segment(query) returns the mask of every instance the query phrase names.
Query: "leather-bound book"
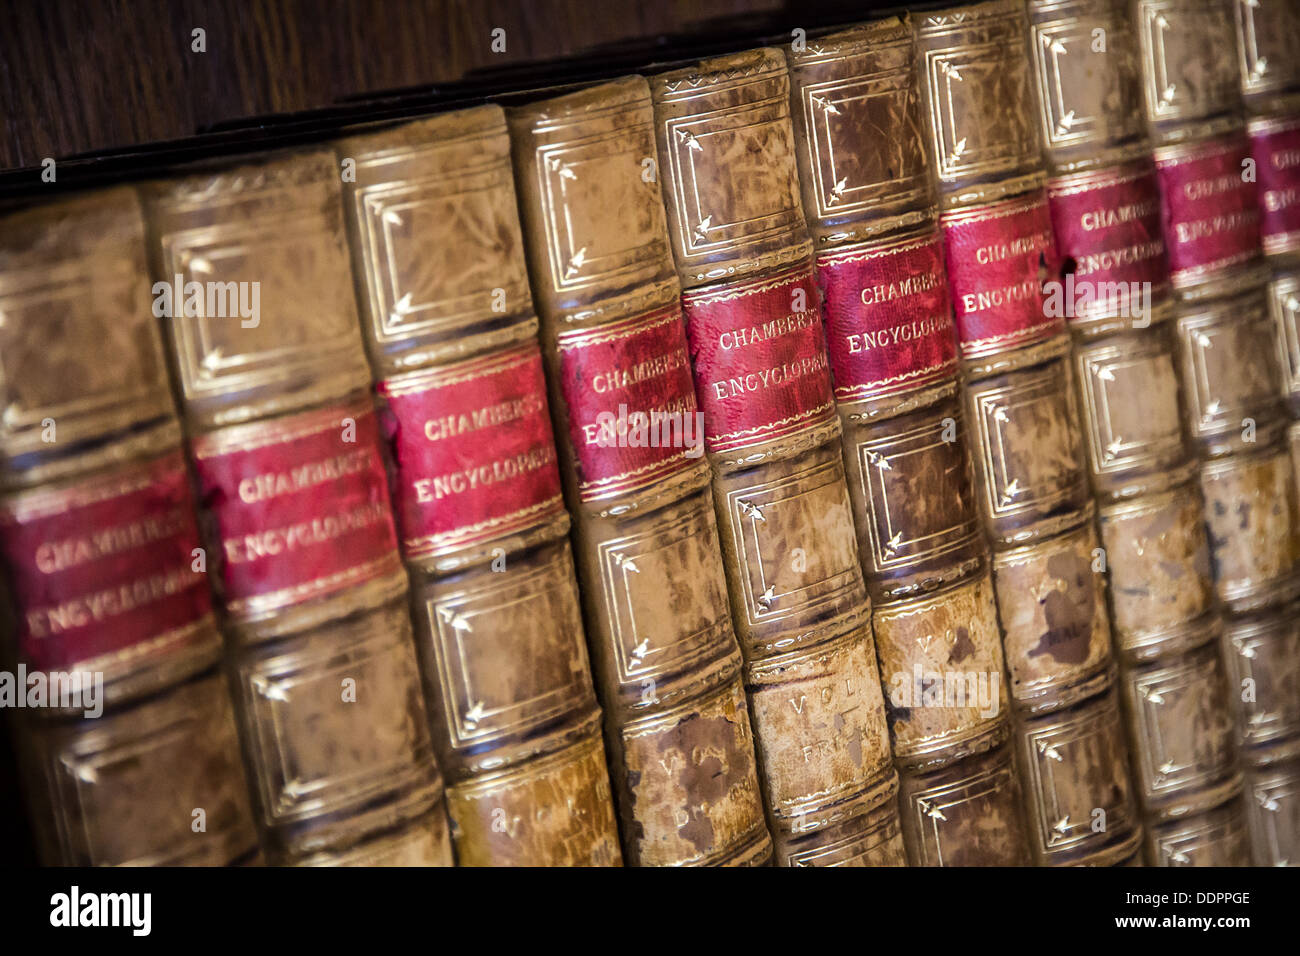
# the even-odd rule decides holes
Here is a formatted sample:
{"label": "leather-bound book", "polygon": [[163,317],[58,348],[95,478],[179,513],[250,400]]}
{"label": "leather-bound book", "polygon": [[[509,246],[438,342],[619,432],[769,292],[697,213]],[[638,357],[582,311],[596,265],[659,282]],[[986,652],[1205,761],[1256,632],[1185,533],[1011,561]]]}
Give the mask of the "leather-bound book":
{"label": "leather-bound book", "polygon": [[[1133,21],[1140,41],[1146,119],[1162,190],[1162,215],[1174,289],[1180,301],[1177,329],[1179,359],[1190,433],[1199,450],[1213,574],[1225,615],[1224,653],[1230,678],[1228,700],[1240,723],[1257,693],[1250,654],[1265,668],[1282,649],[1275,638],[1288,613],[1287,606],[1297,596],[1300,517],[1286,435],[1288,420],[1281,397],[1283,387],[1276,348],[1263,340],[1273,332],[1268,311],[1268,267],[1262,256],[1259,186],[1268,180],[1251,154],[1241,96],[1231,4],[1225,0],[1178,0],[1164,3],[1136,2]],[[1260,767],[1273,764],[1296,745],[1277,740],[1264,747],[1257,735],[1237,735],[1249,786]]]}
{"label": "leather-bound book", "polygon": [[1195,447],[1189,439],[1175,341],[1175,305],[1161,221],[1161,194],[1143,117],[1139,46],[1126,3],[1115,0],[1032,0],[1028,35],[1037,121],[1048,172],[1047,193],[1061,267],[1053,279],[1051,306],[1066,319],[1073,342],[1072,374],[1089,477],[1096,503],[1118,656],[1137,786],[1145,810],[1149,848],[1162,844],[1177,822],[1237,799],[1240,777],[1232,744],[1225,675],[1215,653],[1222,629],[1215,598]]}
{"label": "leather-bound book", "polygon": [[[896,18],[809,40],[805,47],[787,49],[799,184],[814,246],[849,491],[856,521],[862,567],[873,604],[877,648],[902,784],[903,831],[913,865],[1024,864],[1032,858],[1010,743],[1011,729],[988,547],[981,535],[965,424],[960,405],[957,350],[937,219],[936,195],[927,158],[910,24]],[[944,697],[948,678],[963,695],[984,693],[984,705],[971,711]]]}
{"label": "leather-bound book", "polygon": [[4,593],[4,666],[18,696],[9,702],[38,851],[46,865],[222,865],[252,861],[257,847],[230,695],[219,667],[221,644],[206,576],[196,562],[201,544],[159,329],[152,317],[143,220],[136,195],[125,187],[11,213],[0,222],[0,488],[0,588]]}
{"label": "leather-bound book", "polygon": [[448,806],[460,865],[616,865],[621,859],[581,616],[561,489],[510,165],[510,147],[502,109],[492,106],[444,115],[334,144],[338,167],[355,169],[344,181],[344,201],[361,321],[394,466],[394,494],[401,546],[411,577],[416,634],[441,766],[449,781]]}
{"label": "leather-bound book", "polygon": [[[538,308],[565,493],[575,522],[575,545],[626,861],[633,865],[734,865],[766,862],[773,855],[758,782],[748,705],[740,679],[741,658],[732,625],[698,407],[654,158],[654,123],[649,88],[644,78],[633,77],[511,110],[510,124],[528,264]],[[828,849],[826,862],[855,857]]]}
{"label": "leather-bound book", "polygon": [[1295,55],[1300,46],[1300,8],[1291,0],[1233,0],[1239,83],[1247,119],[1247,129],[1255,170],[1262,249],[1273,260],[1295,260],[1300,254],[1300,59]]}
{"label": "leather-bound book", "polygon": [[1112,865],[1131,862],[1140,851],[1142,831],[1122,727],[1105,578],[1071,380],[1071,345],[1063,317],[1048,306],[1047,293],[1058,264],[1039,138],[1035,97],[1025,41],[1027,27],[1023,3],[999,1],[917,15],[915,27],[927,138],[934,164],[948,284],[954,309],[967,426],[973,438],[975,505],[990,546],[1016,739],[1034,855],[1041,864]]}
{"label": "leather-bound book", "polygon": [[[827,859],[832,850],[868,864],[900,863],[904,854],[894,809],[897,784],[842,455],[810,240],[801,206],[786,64],[780,49],[765,48],[718,58],[650,78],[656,125],[658,173],[663,189],[671,250],[683,289],[682,305],[713,488],[734,625],[741,646],[764,795],[780,864]],[[895,736],[898,747],[924,751],[935,735],[965,731],[975,708],[965,708],[943,729],[919,718]],[[971,659],[1000,668],[998,642],[969,639]]]}
{"label": "leather-bound book", "polygon": [[[1234,4],[1240,88],[1244,103],[1256,179],[1262,245],[1270,271],[1267,298],[1283,376],[1283,392],[1292,422],[1287,431],[1293,474],[1300,484],[1300,379],[1300,57],[1300,7],[1287,0],[1239,0]],[[1300,865],[1300,722],[1293,706],[1300,700],[1300,662],[1295,608],[1288,608],[1267,618],[1243,621],[1230,637],[1229,670],[1257,693],[1243,696],[1237,711],[1247,767],[1248,804],[1256,863]]]}
{"label": "leather-bound book", "polygon": [[409,844],[409,858],[433,865],[450,863],[441,779],[433,756],[408,612],[406,579],[397,550],[384,464],[352,291],[340,202],[339,170],[328,150],[260,157],[242,165],[201,167],[143,185],[156,294],[154,309],[163,325],[197,487],[207,570],[220,602],[231,684],[257,820],[269,862],[369,862],[384,859],[393,840]]}

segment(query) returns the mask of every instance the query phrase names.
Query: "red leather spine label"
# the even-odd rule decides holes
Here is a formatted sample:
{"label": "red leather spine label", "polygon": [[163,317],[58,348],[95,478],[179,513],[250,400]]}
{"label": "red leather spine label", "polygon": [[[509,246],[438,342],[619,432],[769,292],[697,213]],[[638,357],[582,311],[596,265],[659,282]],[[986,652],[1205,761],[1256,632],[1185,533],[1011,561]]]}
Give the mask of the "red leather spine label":
{"label": "red leather spine label", "polygon": [[399,516],[404,553],[409,557],[436,555],[518,531],[563,510],[558,469],[540,350],[534,341],[497,353],[385,380],[375,387],[388,406],[385,417],[397,472]]}
{"label": "red leather spine label", "polygon": [[1044,340],[1063,331],[1064,319],[1045,314],[1043,281],[1060,277],[1046,193],[1040,190],[1034,194],[942,214],[940,222],[944,237],[946,265],[962,357],[974,359]]}
{"label": "red leather spine label", "polygon": [[865,244],[826,253],[817,258],[818,277],[825,297],[827,339],[836,399],[843,402],[888,396],[949,378],[957,372],[956,341],[944,268],[942,242],[937,231],[930,235],[882,244]]}
{"label": "red leather spine label", "polygon": [[1251,152],[1256,162],[1259,209],[1261,214],[1261,232],[1264,251],[1271,255],[1300,249],[1300,116],[1283,120],[1261,120],[1250,123]]}
{"label": "red leather spine label", "polygon": [[731,451],[788,436],[833,414],[831,378],[812,264],[773,277],[755,279],[683,294],[683,302],[697,394],[705,416],[706,444],[714,452]]}
{"label": "red leather spine label", "polygon": [[1255,182],[1244,177],[1250,147],[1245,137],[1231,136],[1207,143],[1157,150],[1156,161],[1163,201],[1163,222],[1172,281],[1177,289],[1194,285],[1214,273],[1256,257],[1260,251],[1259,217]]}
{"label": "red leather spine label", "polygon": [[[1162,227],[1159,185],[1153,164],[1145,162],[1052,179],[1047,186],[1054,237],[1065,270],[1073,273],[1076,284],[1090,283],[1095,294],[1120,283],[1124,290],[1116,299],[1123,303],[1134,283],[1150,287],[1152,298],[1161,297],[1170,285]],[[1099,311],[1095,308],[1082,310],[1085,315]]]}
{"label": "red leather spine label", "polygon": [[254,615],[328,595],[400,568],[376,417],[368,400],[216,431],[193,439],[192,450],[202,499],[221,547],[219,581],[228,612],[235,616]]}
{"label": "red leather spine label", "polygon": [[579,490],[583,500],[592,500],[645,486],[678,470],[703,451],[687,342],[680,307],[675,306],[590,329],[563,333],[557,337],[560,385],[567,406],[569,431],[575,455]]}
{"label": "red leather spine label", "polygon": [[18,493],[0,502],[0,543],[14,583],[19,653],[26,662],[41,670],[90,669],[149,640],[192,625],[212,612],[207,580],[202,566],[195,570],[195,549],[201,547],[183,455],[177,450],[154,460],[130,465],[74,484]]}

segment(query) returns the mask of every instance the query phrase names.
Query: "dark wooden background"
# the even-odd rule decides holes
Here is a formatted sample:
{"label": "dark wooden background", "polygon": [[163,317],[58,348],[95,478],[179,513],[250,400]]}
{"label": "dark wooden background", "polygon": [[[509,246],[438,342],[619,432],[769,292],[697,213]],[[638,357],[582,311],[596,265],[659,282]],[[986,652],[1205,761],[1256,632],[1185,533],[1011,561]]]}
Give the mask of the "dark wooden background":
{"label": "dark wooden background", "polygon": [[[347,95],[451,81],[470,70],[557,57],[628,39],[683,32],[721,18],[778,11],[784,0],[299,0],[0,0],[0,170],[39,165],[42,159],[191,135],[198,129],[224,120],[326,106]],[[506,30],[506,53],[491,51],[491,31],[498,26]],[[192,29],[206,30],[206,53],[191,52]]]}

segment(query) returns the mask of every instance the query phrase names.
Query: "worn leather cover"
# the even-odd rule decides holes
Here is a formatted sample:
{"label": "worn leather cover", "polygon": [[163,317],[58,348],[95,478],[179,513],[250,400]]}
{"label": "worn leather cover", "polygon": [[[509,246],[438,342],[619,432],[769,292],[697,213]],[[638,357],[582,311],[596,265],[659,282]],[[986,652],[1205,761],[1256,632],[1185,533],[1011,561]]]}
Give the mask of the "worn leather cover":
{"label": "worn leather cover", "polygon": [[132,190],[116,188],[11,214],[0,225],[0,365],[4,410],[0,436],[0,543],[4,668],[44,674],[52,687],[62,674],[102,675],[98,716],[91,701],[12,712],[34,828],[44,863],[71,865],[225,864],[246,861],[255,854],[256,841],[229,692],[217,668],[221,645],[206,577],[195,561],[200,541],[159,330],[152,321],[142,213]]}
{"label": "worn leather cover", "polygon": [[1173,283],[1181,299],[1191,300],[1223,295],[1264,281],[1260,236],[1261,217],[1255,202],[1269,169],[1246,176],[1251,154],[1240,87],[1239,60],[1233,23],[1233,0],[1132,0],[1132,18],[1139,41],[1146,118],[1161,184],[1163,221]]}
{"label": "worn leather cover", "polygon": [[[980,531],[965,423],[958,397],[958,358],[938,225],[937,197],[922,128],[921,95],[910,23],[893,18],[809,40],[804,49],[785,51],[791,72],[791,102],[804,207],[815,241],[845,466],[857,529],[862,567],[874,605],[874,625],[896,758],[907,791],[937,786],[1006,741],[1010,730],[1001,641],[986,545]],[[980,832],[941,812],[924,817],[933,846],[905,819],[903,833],[913,865],[1029,862],[1025,829],[1012,826],[994,848]],[[1009,769],[997,807],[1018,813],[1019,789],[1015,769]],[[945,699],[945,678],[961,686],[962,699]]]}
{"label": "worn leather cover", "polygon": [[1205,138],[1241,126],[1241,97],[1238,84],[1238,67],[1232,7],[1236,0],[1131,0],[1132,23],[1138,38],[1147,119],[1155,145]]}
{"label": "worn leather cover", "polygon": [[[181,289],[162,321],[185,422],[207,549],[207,568],[219,599],[227,641],[227,659],[255,811],[269,861],[289,863],[347,849],[442,806],[442,784],[430,743],[381,448],[351,286],[339,190],[339,171],[330,152],[269,155],[240,166],[202,168],[143,185],[153,279]],[[201,305],[188,302],[187,284],[209,292]],[[224,305],[209,294],[215,288],[229,290]],[[236,298],[257,308],[234,310]]]}
{"label": "worn leather cover", "polygon": [[749,864],[770,859],[771,849],[758,781],[750,716],[740,680],[741,657],[733,630],[694,387],[656,167],[652,106],[646,80],[631,77],[511,111],[510,122],[529,269],[538,307],[566,495],[576,524],[575,546],[626,860],[633,865]]}
{"label": "worn leather cover", "polygon": [[334,143],[337,164],[355,164],[355,177],[344,182],[344,207],[361,319],[394,466],[394,489],[403,551],[411,576],[416,634],[440,763],[449,779],[448,803],[460,865],[617,865],[621,858],[569,543],[511,171],[504,113],[496,106],[445,115]]}
{"label": "worn leather cover", "polygon": [[1300,62],[1292,53],[1300,44],[1300,7],[1285,0],[1234,0],[1238,72],[1244,108],[1248,118],[1247,129],[1258,182],[1261,239],[1265,255],[1275,259],[1275,269],[1284,273],[1294,271],[1300,247]]}
{"label": "worn leather cover", "polygon": [[[1233,3],[1237,45],[1239,80],[1258,185],[1261,243],[1271,268],[1267,297],[1282,375],[1282,393],[1292,420],[1300,413],[1300,348],[1297,327],[1300,311],[1300,63],[1292,53],[1300,42],[1300,7],[1280,0],[1237,0]],[[1300,681],[1294,637],[1295,605],[1285,605],[1232,623],[1225,650],[1229,675],[1247,683],[1235,710],[1246,763],[1247,802],[1255,863],[1262,865],[1293,864],[1300,854],[1300,800],[1295,799],[1300,778],[1300,738],[1292,705],[1300,696]],[[1292,474],[1300,481],[1300,423],[1292,421],[1287,432]]]}
{"label": "worn leather cover", "polygon": [[918,13],[913,18],[920,86],[925,107],[925,130],[943,205],[963,206],[1029,191],[1042,183],[1037,109],[1026,63],[1025,4],[1012,0],[993,1]]}
{"label": "worn leather cover", "polygon": [[896,790],[867,599],[852,521],[809,237],[801,203],[787,69],[781,50],[760,48],[650,78],[670,244],[682,286],[688,343],[704,425],[733,620],[742,651],[766,802],[780,863],[831,859],[826,851],[849,840],[877,848],[854,858],[857,863],[896,862],[898,842],[871,812],[891,802]]}
{"label": "worn leather cover", "polygon": [[[1073,342],[1072,377],[1079,404],[1088,471],[1097,505],[1117,648],[1137,785],[1147,817],[1150,847],[1161,847],[1173,832],[1191,831],[1208,819],[1239,799],[1236,753],[1228,728],[1230,688],[1216,646],[1222,630],[1212,571],[1216,542],[1206,531],[1206,502],[1195,481],[1199,437],[1212,446],[1239,425],[1239,409],[1200,397],[1208,365],[1259,352],[1244,327],[1238,340],[1213,353],[1176,311],[1174,297],[1195,298],[1235,261],[1247,262],[1227,237],[1245,236],[1253,226],[1250,213],[1231,219],[1242,173],[1223,158],[1221,189],[1211,173],[1172,159],[1170,149],[1194,158],[1219,148],[1211,144],[1231,126],[1231,89],[1211,89],[1216,79],[1198,66],[1177,78],[1152,73],[1150,55],[1182,56],[1207,39],[1188,37],[1181,11],[1098,0],[1064,3],[1036,0],[1029,5],[1037,97],[1041,110],[1053,221],[1064,266],[1061,277],[1095,296],[1067,319]],[[1152,163],[1143,106],[1158,142],[1170,144]],[[1106,118],[1107,104],[1135,120],[1121,126]],[[1200,349],[1196,364],[1184,361],[1188,345]],[[1150,863],[1182,862],[1161,851]],[[1243,396],[1242,402],[1258,412],[1261,399]],[[1230,199],[1208,198],[1215,187]]]}
{"label": "worn leather cover", "polygon": [[[964,408],[972,441],[976,505],[993,552],[991,567],[1008,676],[1008,690],[1034,860],[1053,865],[1110,865],[1131,859],[1141,842],[1141,818],[1129,777],[1127,744],[1122,735],[1104,558],[1097,532],[1064,311],[1053,307],[1048,280],[1058,282],[1075,261],[1056,242],[1040,144],[1045,141],[1066,155],[1081,132],[1097,126],[1117,136],[1132,136],[1131,124],[1110,107],[1120,91],[1090,93],[1065,70],[1045,107],[1039,97],[1040,80],[1057,78],[1058,63],[1043,69],[1044,60],[1069,56],[1082,33],[1029,21],[1022,3],[987,3],[917,15],[915,36],[928,70],[925,106],[929,142],[945,199],[940,220],[962,359]],[[1083,100],[1072,114],[1060,98],[1082,94]],[[1104,102],[1108,119],[1084,123]],[[1072,25],[1071,13],[1054,3],[1051,10]]]}
{"label": "worn leather cover", "polygon": [[1237,62],[1242,95],[1250,112],[1258,114],[1275,113],[1289,95],[1300,91],[1300,65],[1293,53],[1300,45],[1300,9],[1285,0],[1233,0]]}

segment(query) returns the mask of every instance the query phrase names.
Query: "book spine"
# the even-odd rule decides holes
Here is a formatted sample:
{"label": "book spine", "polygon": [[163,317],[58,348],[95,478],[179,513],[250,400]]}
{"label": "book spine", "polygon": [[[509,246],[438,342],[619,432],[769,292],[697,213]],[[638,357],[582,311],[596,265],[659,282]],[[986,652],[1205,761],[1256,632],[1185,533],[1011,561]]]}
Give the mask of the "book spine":
{"label": "book spine", "polygon": [[[853,525],[809,237],[800,201],[786,67],[781,50],[767,48],[711,60],[650,79],[671,248],[684,291],[682,305],[713,486],[734,627],[740,642],[767,811],[782,866],[849,858],[866,865],[901,862],[902,846],[893,805],[897,792],[866,593]],[[984,645],[973,654],[995,653]]]}
{"label": "book spine", "polygon": [[[1206,503],[1211,563],[1225,622],[1223,652],[1229,677],[1247,678],[1255,663],[1241,660],[1243,635],[1271,633],[1266,619],[1283,614],[1297,595],[1297,502],[1276,349],[1263,346],[1260,337],[1272,334],[1267,302],[1268,266],[1263,257],[1262,231],[1271,230],[1257,203],[1260,184],[1268,181],[1269,167],[1261,174],[1251,149],[1242,101],[1231,5],[1225,0],[1182,0],[1158,6],[1139,2],[1133,10],[1140,43],[1146,118],[1162,190],[1162,214],[1178,305],[1178,350],[1191,434],[1199,449],[1200,479]],[[1251,776],[1281,751],[1234,733],[1251,790]],[[1251,705],[1252,686],[1229,685],[1229,706],[1238,717]]]}
{"label": "book spine", "polygon": [[[916,865],[1023,864],[1031,860],[1017,773],[1013,765],[1001,641],[988,548],[981,535],[958,381],[959,366],[930,166],[927,160],[911,27],[905,20],[889,19],[813,40],[786,53],[791,69],[791,102],[803,203],[814,243],[846,470],[892,729],[896,765],[903,781],[903,828],[911,862]],[[943,692],[948,678],[975,696],[959,703]],[[993,816],[1003,825],[986,830],[973,821]]]}
{"label": "book spine", "polygon": [[[198,527],[158,330],[151,320],[143,218],[133,192],[119,188],[11,214],[0,227],[0,367],[5,413],[0,431],[0,588],[5,594],[5,668],[18,675],[14,723],[37,842],[45,865],[223,865],[251,861],[257,849],[229,690],[217,668],[222,644],[201,559]],[[63,699],[59,687],[77,689],[80,698]],[[32,696],[37,688],[49,688],[49,699]]]}
{"label": "book spine", "polygon": [[196,484],[209,574],[219,600],[236,711],[263,847],[271,863],[339,862],[376,839],[404,836],[423,848],[427,864],[449,864],[441,779],[431,750],[379,438],[352,296],[339,198],[339,172],[330,153],[319,150],[143,183],[158,316],[162,316]]}
{"label": "book spine", "polygon": [[954,308],[967,424],[974,437],[975,500],[993,555],[993,579],[1009,677],[1009,693],[1034,858],[1042,864],[1109,865],[1130,861],[1140,850],[1142,832],[1121,725],[1103,561],[1078,421],[1078,402],[1072,387],[1071,345],[1061,313],[1051,308],[1047,291],[1059,265],[1036,121],[1037,112],[1025,41],[1027,27],[1023,3],[1000,1],[918,15],[915,30],[929,143],[935,165],[947,278]]}
{"label": "book spine", "polygon": [[646,81],[637,76],[516,109],[509,114],[516,176],[532,284],[537,301],[565,493],[576,525],[575,546],[626,860],[633,865],[754,865],[770,861],[772,851],[758,781],[750,716],[740,676],[741,656],[732,627],[697,402],[657,176],[652,105]]}
{"label": "book spine", "polygon": [[[1239,0],[1234,4],[1240,86],[1256,175],[1261,241],[1270,271],[1267,298],[1283,376],[1283,394],[1292,421],[1286,434],[1293,474],[1300,483],[1300,375],[1300,63],[1293,53],[1300,41],[1300,8],[1283,0]],[[1300,658],[1298,608],[1294,604],[1274,614],[1259,616],[1229,630],[1227,655],[1229,674],[1243,690],[1236,714],[1239,738],[1245,755],[1247,802],[1256,864],[1277,865],[1300,859],[1300,716],[1293,705],[1300,699],[1300,676],[1293,663]]]}
{"label": "book spine", "polygon": [[[1049,177],[1047,187],[1058,252],[1064,264],[1051,305],[1066,317],[1073,342],[1073,377],[1110,588],[1110,603],[1138,787],[1148,827],[1148,851],[1165,863],[1160,847],[1187,830],[1181,822],[1237,799],[1238,772],[1230,737],[1225,677],[1215,651],[1222,629],[1213,589],[1203,499],[1196,479],[1197,455],[1187,433],[1175,332],[1174,287],[1161,222],[1161,191],[1143,118],[1139,47],[1126,4],[1112,0],[1075,0],[1055,4],[1036,0],[1029,5],[1029,32],[1038,120]],[[1186,858],[1204,861],[1208,849],[1183,846]]]}
{"label": "book spine", "polygon": [[571,553],[535,318],[528,285],[504,113],[497,106],[461,111],[334,143],[339,166],[354,163],[355,175],[344,183],[345,211],[364,335],[394,465],[394,492],[403,554],[411,577],[417,640],[440,764],[449,779],[448,803],[460,865],[618,865],[621,856]]}

